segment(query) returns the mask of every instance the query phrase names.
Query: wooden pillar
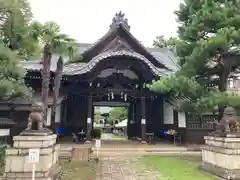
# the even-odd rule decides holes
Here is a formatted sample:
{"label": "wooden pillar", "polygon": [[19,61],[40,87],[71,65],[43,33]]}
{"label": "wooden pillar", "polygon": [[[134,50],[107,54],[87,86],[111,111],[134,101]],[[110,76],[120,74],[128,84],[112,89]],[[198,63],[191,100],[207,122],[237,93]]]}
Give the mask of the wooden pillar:
{"label": "wooden pillar", "polygon": [[87,135],[86,137],[87,141],[85,142],[90,142],[91,140],[92,123],[92,96],[90,93],[90,96],[88,98],[88,110],[87,125]]}
{"label": "wooden pillar", "polygon": [[136,125],[136,114],[135,116],[136,112],[135,109],[136,111],[136,107],[135,100],[132,105],[132,120],[131,124],[132,128],[132,135],[135,139],[137,133],[136,132],[136,128],[137,130]]}
{"label": "wooden pillar", "polygon": [[135,120],[133,116],[134,116],[134,103],[132,102],[130,106],[128,108],[128,120],[127,129],[127,133],[128,139],[132,139],[133,137],[134,131],[133,133],[134,129],[134,120]]}
{"label": "wooden pillar", "polygon": [[141,141],[142,143],[146,143],[146,101],[145,97],[141,97]]}

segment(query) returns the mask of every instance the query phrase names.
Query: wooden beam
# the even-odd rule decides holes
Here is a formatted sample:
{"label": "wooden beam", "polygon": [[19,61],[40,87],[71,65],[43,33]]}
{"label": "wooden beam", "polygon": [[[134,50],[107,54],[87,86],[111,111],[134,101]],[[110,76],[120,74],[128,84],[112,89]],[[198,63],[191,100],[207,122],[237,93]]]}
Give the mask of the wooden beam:
{"label": "wooden beam", "polygon": [[96,88],[91,90],[87,89],[81,89],[81,87],[78,87],[76,85],[74,89],[73,86],[70,90],[67,86],[65,89],[64,93],[69,94],[67,93],[80,94],[90,94],[90,93],[94,95],[99,94],[107,94],[113,92],[115,94],[120,94],[121,92],[129,95],[130,96],[138,97],[147,96],[160,96],[163,94],[158,94],[150,91],[146,89],[143,89],[142,93],[140,90],[121,89],[107,88]]}

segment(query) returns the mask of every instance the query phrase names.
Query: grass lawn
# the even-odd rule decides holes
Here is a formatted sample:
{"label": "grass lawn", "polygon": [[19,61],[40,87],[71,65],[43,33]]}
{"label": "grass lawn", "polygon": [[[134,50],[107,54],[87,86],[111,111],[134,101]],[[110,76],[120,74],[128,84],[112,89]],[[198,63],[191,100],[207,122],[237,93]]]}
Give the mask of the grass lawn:
{"label": "grass lawn", "polygon": [[146,156],[142,158],[142,161],[148,165],[153,167],[160,172],[161,175],[169,180],[217,180],[218,178],[202,171],[198,169],[201,162],[201,157],[189,156],[172,157],[162,156]]}
{"label": "grass lawn", "polygon": [[[126,140],[126,137],[122,136],[112,135],[110,139],[111,140]],[[105,139],[105,135],[103,132],[101,135],[101,139]]]}
{"label": "grass lawn", "polygon": [[114,135],[112,137],[113,140],[126,140],[126,138],[122,136],[118,136]]}
{"label": "grass lawn", "polygon": [[63,168],[63,172],[60,176],[59,180],[93,180],[97,177],[95,177],[96,173],[96,163],[95,161],[85,162],[76,162],[72,161],[74,162],[60,162],[60,163]]}

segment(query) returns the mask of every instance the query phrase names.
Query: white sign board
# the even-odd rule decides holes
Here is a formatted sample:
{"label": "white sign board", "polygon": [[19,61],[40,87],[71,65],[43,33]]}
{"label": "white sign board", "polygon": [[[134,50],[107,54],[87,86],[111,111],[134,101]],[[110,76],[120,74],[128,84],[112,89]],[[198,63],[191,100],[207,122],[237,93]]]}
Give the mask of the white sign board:
{"label": "white sign board", "polygon": [[0,136],[9,136],[10,132],[10,129],[0,129]]}
{"label": "white sign board", "polygon": [[92,122],[91,118],[87,118],[87,123],[89,124],[93,123]]}
{"label": "white sign board", "polygon": [[100,139],[96,139],[95,146],[96,148],[100,148],[101,146],[101,140]]}
{"label": "white sign board", "polygon": [[40,150],[38,149],[29,149],[29,155],[28,162],[34,164],[39,163]]}
{"label": "white sign board", "polygon": [[141,122],[141,124],[145,125],[146,123],[146,119],[142,119]]}

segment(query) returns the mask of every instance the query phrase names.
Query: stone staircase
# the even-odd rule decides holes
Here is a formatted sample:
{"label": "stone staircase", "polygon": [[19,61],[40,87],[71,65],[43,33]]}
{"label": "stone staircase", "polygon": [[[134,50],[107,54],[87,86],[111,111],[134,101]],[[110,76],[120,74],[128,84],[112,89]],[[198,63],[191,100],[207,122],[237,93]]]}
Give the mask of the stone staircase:
{"label": "stone staircase", "polygon": [[64,147],[60,148],[59,157],[60,160],[77,161],[88,161],[90,157],[91,152],[91,148],[88,146],[79,146],[73,147],[75,146],[71,146],[67,147]]}
{"label": "stone staircase", "polygon": [[71,161],[72,157],[73,147],[68,147],[64,148],[60,148],[59,157],[60,160],[66,160]]}

